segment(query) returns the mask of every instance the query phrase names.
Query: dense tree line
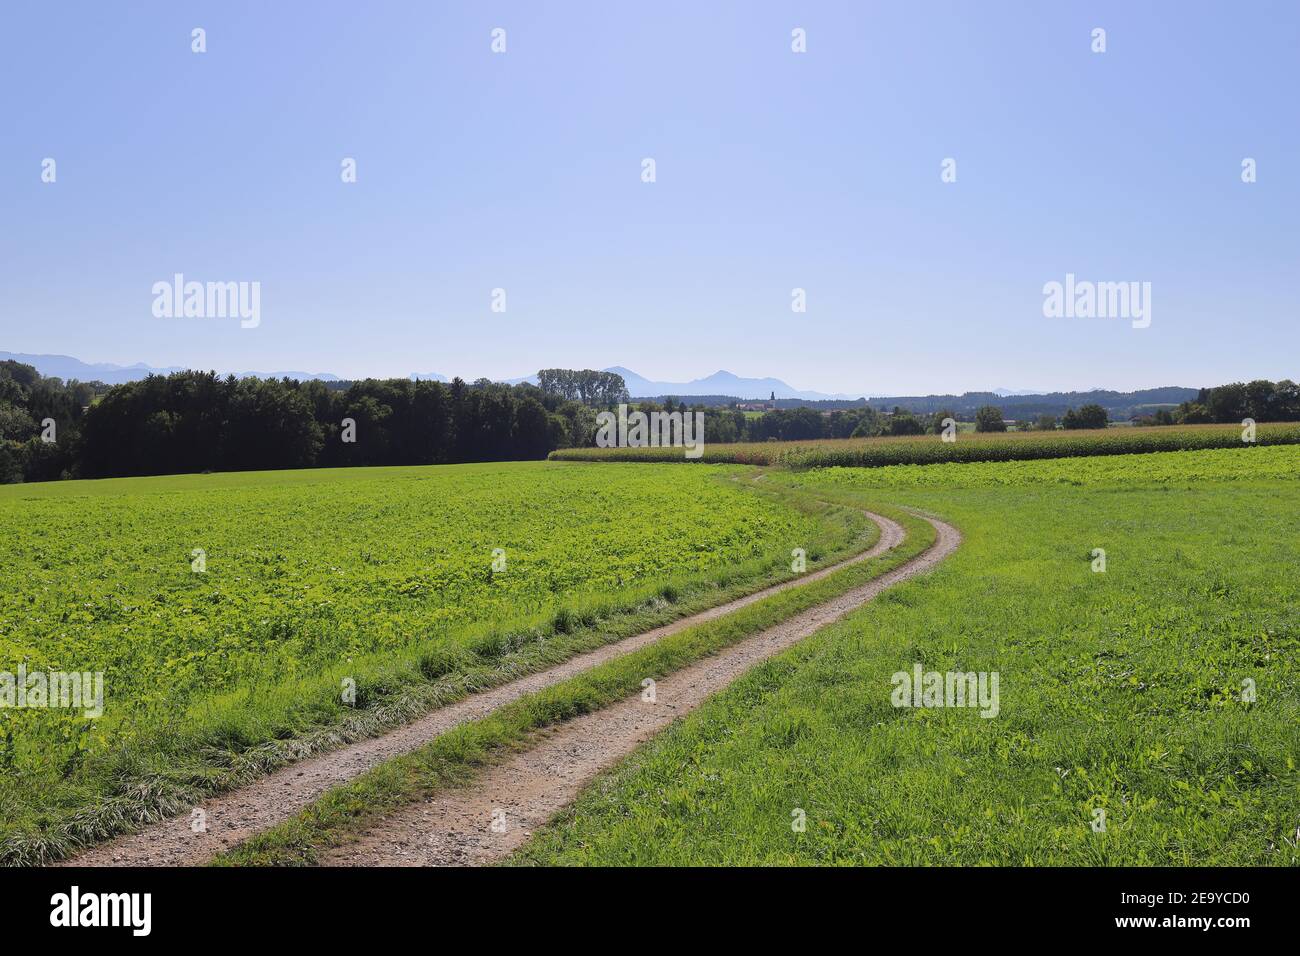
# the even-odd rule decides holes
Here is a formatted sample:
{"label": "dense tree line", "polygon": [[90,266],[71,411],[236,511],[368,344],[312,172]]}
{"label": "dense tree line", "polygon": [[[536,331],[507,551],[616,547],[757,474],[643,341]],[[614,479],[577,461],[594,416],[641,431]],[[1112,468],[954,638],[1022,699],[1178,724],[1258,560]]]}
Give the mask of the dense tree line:
{"label": "dense tree line", "polygon": [[1248,417],[1257,422],[1300,421],[1300,385],[1290,380],[1277,381],[1256,380],[1246,383],[1237,383],[1201,390],[1196,400],[1183,403],[1173,415],[1174,422],[1197,423],[1238,423]]}
{"label": "dense tree line", "polygon": [[[43,480],[62,477],[100,477],[329,466],[423,464],[543,458],[552,449],[593,442],[596,410],[528,384],[509,386],[480,380],[470,385],[459,379],[447,383],[399,379],[358,381],[342,385],[311,380],[241,378],[191,371],[147,378],[109,388],[42,378],[31,367],[10,362],[0,367],[0,481]],[[41,419],[55,421],[56,441],[42,441]]]}
{"label": "dense tree line", "polygon": [[[811,407],[781,408],[750,416],[741,411],[704,407],[706,441],[712,443],[781,441],[801,441],[837,438],[915,435],[941,431],[944,417],[954,417],[946,409],[931,415],[915,415],[910,411],[897,407],[889,414],[868,406],[860,406],[823,412]],[[642,402],[639,407],[647,411],[658,409],[655,404]]]}
{"label": "dense tree line", "polygon": [[[97,477],[330,466],[427,464],[543,458],[552,449],[595,444],[597,410],[628,401],[623,379],[614,373],[552,369],[539,372],[541,386],[455,381],[368,380],[349,383],[225,377],[209,372],[188,371],[112,386],[42,377],[31,365],[0,361],[0,482],[49,480],[66,477]],[[949,407],[919,414],[897,406],[889,412],[866,405],[824,411],[808,407],[780,408],[753,415],[735,408],[690,406],[669,396],[660,404],[644,401],[632,405],[642,411],[703,411],[707,443],[787,441],[941,433],[944,420],[958,418]],[[1300,385],[1262,380],[1201,390],[1196,400],[1140,420],[1145,424],[1258,421],[1300,421]],[[1059,424],[1066,428],[1102,428],[1108,424],[1107,410],[1097,403],[1068,409]],[[986,404],[974,414],[977,431],[1006,430],[1001,407]],[[1017,423],[1019,429],[1059,427],[1054,415]]]}
{"label": "dense tree line", "polygon": [[[1175,408],[1160,409],[1154,412],[1133,416],[1132,422],[1137,425],[1153,426],[1187,424],[1239,423],[1248,418],[1258,423],[1300,421],[1300,384],[1285,379],[1280,381],[1256,380],[1246,383],[1234,383],[1200,390],[1195,400],[1183,402]],[[1109,415],[1105,406],[1091,402],[1077,409],[1070,407],[1060,419],[1060,426],[1066,429],[1093,429],[1107,427]],[[1056,428],[1057,419],[1046,413],[1032,423],[1022,422],[1017,427],[1047,429]]]}
{"label": "dense tree line", "polygon": [[450,383],[398,379],[358,381],[340,390],[317,381],[220,378],[212,373],[187,372],[149,378],[114,388],[86,414],[79,469],[86,476],[365,465],[404,465],[543,458],[551,450],[583,441],[595,416],[581,404],[567,402],[530,385],[507,386],[481,380],[471,385],[457,378]]}

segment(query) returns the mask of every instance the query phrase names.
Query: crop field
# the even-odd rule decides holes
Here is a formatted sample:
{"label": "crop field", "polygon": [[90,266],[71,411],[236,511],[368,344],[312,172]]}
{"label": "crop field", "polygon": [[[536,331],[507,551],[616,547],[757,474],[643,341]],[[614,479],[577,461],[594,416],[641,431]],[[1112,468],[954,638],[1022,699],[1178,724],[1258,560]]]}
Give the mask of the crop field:
{"label": "crop field", "polygon": [[[869,604],[750,671],[602,777],[512,859],[518,864],[1300,864],[1300,445],[1228,448],[1026,460],[791,469],[712,464],[690,469],[552,462],[244,473],[21,485],[0,489],[0,517],[8,543],[0,602],[0,671],[100,671],[105,676],[103,717],[54,708],[0,709],[0,863],[47,861],[300,759],[375,735],[465,696],[791,576],[791,548],[824,565],[875,539],[863,508],[894,517],[907,536],[892,552],[686,630],[505,706],[335,789],[223,858],[223,863],[298,864],[405,806],[533,744],[536,734],[634,694],[647,673],[662,678],[921,553],[935,532],[913,513],[936,515],[960,528],[965,540],[929,574],[894,585]],[[899,674],[981,675],[970,707],[894,697]]]}
{"label": "crop field", "polygon": [[[1275,447],[1022,462],[771,472],[769,481],[865,504],[889,503],[935,512],[963,530],[963,545],[931,574],[906,583],[752,671],[603,778],[516,857],[520,864],[787,864],[1298,865],[1300,856],[1300,447]],[[917,672],[984,674],[996,688],[997,707],[936,706],[896,692],[898,678]]]}
{"label": "crop field", "polygon": [[[0,529],[6,544],[0,579],[0,670],[102,672],[105,701],[100,719],[56,709],[0,709],[0,859],[37,857],[72,840],[109,833],[131,814],[169,808],[332,742],[342,723],[352,738],[430,707],[444,694],[487,684],[788,574],[791,548],[804,547],[813,561],[862,545],[866,523],[857,512],[803,503],[798,492],[751,490],[725,478],[735,468],[706,468],[665,477],[654,465],[627,471],[540,463],[246,473],[5,486],[0,491]],[[355,681],[355,701],[342,701],[343,681]]]}
{"label": "crop field", "polygon": [[[943,442],[938,435],[883,437],[864,439],[829,439],[812,441],[709,444],[706,439],[701,457],[687,460],[679,447],[627,447],[563,449],[550,453],[553,460],[732,463],[803,468],[840,466],[877,467],[907,464],[1023,460],[1240,447],[1243,443],[1243,428],[1236,424],[1114,428],[1101,430],[1070,430],[993,433],[960,432],[955,442]],[[1278,423],[1255,426],[1257,445],[1300,444],[1300,424]]]}

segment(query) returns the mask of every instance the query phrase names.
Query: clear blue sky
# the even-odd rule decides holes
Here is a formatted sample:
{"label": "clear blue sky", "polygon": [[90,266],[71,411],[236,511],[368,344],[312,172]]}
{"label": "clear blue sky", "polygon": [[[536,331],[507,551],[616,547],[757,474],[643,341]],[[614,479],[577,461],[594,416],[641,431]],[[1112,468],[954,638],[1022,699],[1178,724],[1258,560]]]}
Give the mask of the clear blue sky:
{"label": "clear blue sky", "polygon": [[[388,376],[425,372],[509,378],[550,366],[627,366],[650,378],[684,380],[725,368],[742,375],[776,375],[801,388],[873,394],[1012,388],[1199,386],[1247,377],[1300,378],[1300,3],[607,3],[110,3],[8,2],[0,17],[0,350],[70,354],[87,361]],[[194,280],[260,280],[262,324],[153,318],[151,285],[179,271]],[[1086,279],[1152,282],[1152,324],[1043,317],[1041,286],[1070,272]],[[808,313],[790,312],[790,289],[807,289]],[[1258,160],[1258,183],[1240,182],[1242,157]],[[790,52],[791,28],[807,29],[808,53]],[[344,156],[357,158],[358,183],[339,181]],[[42,158],[57,159],[57,183],[40,183]],[[206,28],[208,52],[190,52],[190,30]],[[506,28],[508,53],[490,52],[492,28]],[[492,288],[507,289],[507,313],[489,311]],[[640,182],[642,157],[657,160],[657,183]],[[957,159],[958,182],[939,182],[944,157]],[[1090,52],[1092,28],[1107,29],[1107,53]]]}

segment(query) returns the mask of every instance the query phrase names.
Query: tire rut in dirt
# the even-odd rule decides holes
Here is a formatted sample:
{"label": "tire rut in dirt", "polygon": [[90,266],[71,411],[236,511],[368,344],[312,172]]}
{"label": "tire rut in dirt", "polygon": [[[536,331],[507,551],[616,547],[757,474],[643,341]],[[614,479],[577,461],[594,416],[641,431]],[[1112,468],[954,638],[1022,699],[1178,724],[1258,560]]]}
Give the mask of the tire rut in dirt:
{"label": "tire rut in dirt", "polygon": [[549,729],[533,747],[485,771],[468,785],[440,792],[430,800],[395,811],[355,841],[325,851],[318,862],[333,866],[390,866],[483,865],[498,862],[524,845],[536,829],[573,801],[595,777],[632,753],[636,748],[764,660],[779,653],[868,602],[887,588],[927,571],[958,547],[960,534],[946,523],[926,517],[939,534],[929,550],[879,577],[657,681],[655,703],[644,702],[639,695]]}

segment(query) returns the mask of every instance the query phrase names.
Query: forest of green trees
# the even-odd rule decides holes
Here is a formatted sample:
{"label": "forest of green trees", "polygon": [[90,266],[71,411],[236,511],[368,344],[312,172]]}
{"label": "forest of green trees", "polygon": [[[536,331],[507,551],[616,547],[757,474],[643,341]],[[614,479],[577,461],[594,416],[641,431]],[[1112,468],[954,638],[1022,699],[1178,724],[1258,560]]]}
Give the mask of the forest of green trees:
{"label": "forest of green trees", "polygon": [[[535,386],[394,379],[346,383],[225,377],[209,372],[186,371],[108,387],[43,378],[28,365],[0,362],[0,481],[47,480],[63,477],[98,477],[355,465],[420,464],[543,458],[551,450],[589,441],[595,430],[595,408],[548,392]],[[41,422],[53,421],[53,436]]]}
{"label": "forest of green trees", "polygon": [[[540,385],[395,379],[334,382],[222,377],[210,372],[187,371],[111,386],[43,377],[30,365],[5,360],[0,363],[0,482],[355,465],[392,465],[540,459],[554,449],[594,444],[597,411],[628,399],[623,379],[614,373],[549,368],[539,373]],[[755,416],[727,407],[704,407],[706,443],[802,440],[938,433],[950,410],[917,415],[899,407],[887,412],[864,406],[823,413],[808,407],[771,410]],[[1258,421],[1300,421],[1300,385],[1287,381],[1238,383],[1202,390],[1195,401],[1157,414],[1145,424]],[[1098,405],[1068,411],[1060,423],[1067,428],[1105,427],[1106,411]],[[1000,408],[986,405],[975,418],[978,430],[1005,429]],[[687,411],[686,402],[668,398],[662,404],[635,402],[642,411]],[[1021,428],[1055,428],[1056,420],[1045,415],[1041,421],[1019,423]]]}

